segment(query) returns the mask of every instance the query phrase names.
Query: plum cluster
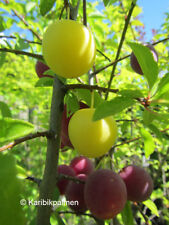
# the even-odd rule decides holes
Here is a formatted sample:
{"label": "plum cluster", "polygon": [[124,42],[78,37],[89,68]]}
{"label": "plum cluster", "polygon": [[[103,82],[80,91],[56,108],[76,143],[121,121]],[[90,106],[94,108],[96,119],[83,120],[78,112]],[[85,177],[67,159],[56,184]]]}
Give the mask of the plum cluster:
{"label": "plum cluster", "polygon": [[[130,165],[123,168],[119,173],[115,173],[113,170],[107,169],[102,169],[94,170],[94,166],[91,160],[86,157],[82,156],[77,156],[71,161],[69,166],[63,165],[58,166],[58,174],[65,174],[77,178],[77,181],[62,178],[58,181],[57,185],[60,191],[60,193],[65,195],[67,201],[78,201],[79,205],[70,205],[71,209],[78,213],[82,213],[88,210],[97,218],[102,219],[109,219],[113,218],[122,211],[125,205],[127,200],[135,202],[141,202],[147,200],[150,196],[153,190],[153,182],[151,176],[147,173],[145,169],[135,165]],[[82,180],[84,182],[78,182],[78,180]]]}

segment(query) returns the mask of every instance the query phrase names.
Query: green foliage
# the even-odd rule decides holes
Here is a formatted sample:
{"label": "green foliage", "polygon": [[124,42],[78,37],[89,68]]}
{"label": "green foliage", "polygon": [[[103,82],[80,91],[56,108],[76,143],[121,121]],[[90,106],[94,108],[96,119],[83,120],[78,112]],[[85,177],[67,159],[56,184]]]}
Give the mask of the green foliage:
{"label": "green foliage", "polygon": [[154,141],[152,136],[146,129],[142,128],[141,129],[141,135],[143,139],[144,143],[144,149],[146,158],[148,158],[154,151],[155,150],[155,146]]}
{"label": "green foliage", "polygon": [[11,220],[13,225],[19,225],[17,224],[23,225],[25,224],[25,220],[23,212],[22,207],[20,204],[22,190],[21,188],[21,184],[18,178],[17,177],[16,163],[14,158],[11,154],[6,155],[0,154],[0,194],[0,203],[1,201],[0,208],[1,215],[0,218],[0,224],[4,224],[9,225],[11,224]]}
{"label": "green foliage", "polygon": [[1,101],[0,102],[0,108],[2,116],[3,117],[12,117],[11,112],[7,104]]}
{"label": "green foliage", "polygon": [[34,130],[34,126],[31,124],[27,122],[20,120],[18,120],[10,118],[4,118],[0,120],[1,133],[0,134],[0,142],[4,142],[13,140],[17,138],[21,137],[30,133]]}
{"label": "green foliage", "polygon": [[122,212],[121,211],[122,218],[124,225],[134,225],[134,220],[132,212],[131,205],[129,201],[127,201],[127,202]]}
{"label": "green foliage", "polygon": [[144,75],[148,82],[149,87],[151,90],[153,86],[157,79],[158,73],[158,69],[157,62],[155,62],[152,54],[149,48],[140,44],[134,43],[129,43],[129,45],[132,49],[140,65]]}
{"label": "green foliage", "polygon": [[40,12],[42,16],[45,16],[47,12],[48,13],[50,11],[56,1],[57,0],[41,0],[40,3]]}

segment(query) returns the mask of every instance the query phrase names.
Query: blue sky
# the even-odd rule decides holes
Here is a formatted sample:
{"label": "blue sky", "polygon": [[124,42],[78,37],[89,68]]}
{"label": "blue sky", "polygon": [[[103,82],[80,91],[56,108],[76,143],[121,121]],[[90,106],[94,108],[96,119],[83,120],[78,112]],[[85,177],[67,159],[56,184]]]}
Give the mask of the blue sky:
{"label": "blue sky", "polygon": [[160,29],[160,27],[164,20],[165,16],[164,12],[169,12],[169,0],[138,0],[137,3],[143,9],[143,13],[141,15],[141,21],[145,24],[146,38],[147,40],[145,41],[149,41],[151,39],[152,35],[151,31],[153,28],[156,29]]}

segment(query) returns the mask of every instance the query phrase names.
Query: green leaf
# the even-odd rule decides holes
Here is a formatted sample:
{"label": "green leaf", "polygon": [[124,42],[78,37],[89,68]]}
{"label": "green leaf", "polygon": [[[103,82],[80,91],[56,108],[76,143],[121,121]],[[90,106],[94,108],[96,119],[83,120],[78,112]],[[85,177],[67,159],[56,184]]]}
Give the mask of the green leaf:
{"label": "green leaf", "polygon": [[26,40],[21,39],[23,38],[18,37],[15,47],[16,50],[20,50],[27,49],[31,46],[28,45],[30,44],[24,41]]}
{"label": "green leaf", "polygon": [[0,142],[4,142],[13,140],[20,137],[24,136],[30,133],[34,130],[34,128],[33,124],[20,120],[16,120],[11,118],[5,118],[0,120]]}
{"label": "green leaf", "polygon": [[155,115],[149,111],[148,110],[144,110],[142,116],[143,114],[143,121],[145,125],[147,125],[153,122],[153,121],[155,117]]}
{"label": "green leaf", "polygon": [[154,101],[156,103],[167,104],[168,106],[169,102],[169,73],[168,73],[164,75],[162,79],[161,79],[159,83],[155,94],[153,98],[152,97],[152,101]]}
{"label": "green leaf", "polygon": [[22,225],[26,224],[26,222],[24,218],[24,214],[22,208],[20,204],[21,196],[21,184],[18,178],[17,177],[16,165],[15,160],[13,156],[9,154],[7,155],[0,154],[0,204],[0,210],[1,214],[0,219],[0,224],[11,225],[11,221],[12,221],[12,225]]}
{"label": "green leaf", "polygon": [[154,59],[152,54],[149,48],[140,44],[136,43],[129,43],[129,45],[134,53],[137,59],[145,77],[147,80],[149,85],[149,89],[153,89],[152,88],[156,81],[158,76],[158,66]]}
{"label": "green leaf", "polygon": [[64,221],[62,219],[58,213],[56,217],[57,217],[57,219],[58,225],[65,225]]}
{"label": "green leaf", "polygon": [[[91,106],[91,92],[90,90],[82,89],[77,89],[77,94],[80,100],[84,100],[87,104],[87,105]],[[102,99],[97,91],[94,91],[94,107],[97,107],[102,101],[103,103],[103,99]]]}
{"label": "green leaf", "polygon": [[48,77],[43,77],[41,78],[36,82],[35,87],[49,87],[53,86],[53,79]]}
{"label": "green leaf", "polygon": [[54,4],[55,4],[56,0],[40,0],[40,12],[42,16],[44,16],[50,11]]}
{"label": "green leaf", "polygon": [[169,73],[168,73],[164,75],[161,79],[159,83],[156,91],[155,98],[156,99],[160,96],[167,92],[169,92]]}
{"label": "green leaf", "polygon": [[118,92],[118,94],[119,94],[125,97],[132,98],[139,98],[144,97],[143,92],[142,94],[141,90],[136,89],[132,89],[132,90],[127,89],[125,90],[126,89],[123,90]]}
{"label": "green leaf", "polygon": [[157,137],[158,139],[162,141],[163,135],[161,131],[153,124],[149,124],[148,127]]}
{"label": "green leaf", "polygon": [[11,112],[7,104],[1,101],[0,102],[0,108],[2,116],[3,117],[12,117]]}
{"label": "green leaf", "polygon": [[110,101],[106,101],[98,105],[98,106],[95,111],[93,118],[94,121],[104,118],[109,116],[114,115],[121,112],[125,109],[135,104],[135,101],[132,99],[125,97],[117,97]]}
{"label": "green leaf", "polygon": [[67,106],[67,116],[69,116],[76,112],[79,108],[79,103],[77,97],[72,93],[68,93],[70,94],[66,95],[65,100],[65,102]]}
{"label": "green leaf", "polygon": [[20,179],[25,179],[27,176],[25,169],[18,165],[16,165],[17,177]]}
{"label": "green leaf", "polygon": [[34,7],[35,9],[36,3],[35,2],[28,2],[26,5],[26,10],[28,14]]}
{"label": "green leaf", "polygon": [[0,67],[5,63],[6,53],[5,52],[1,52],[0,55]]}
{"label": "green leaf", "polygon": [[4,31],[5,29],[5,22],[2,16],[0,16],[0,32]]}
{"label": "green leaf", "polygon": [[154,141],[152,136],[146,129],[142,128],[141,128],[140,132],[144,142],[144,149],[146,158],[147,158],[154,152],[155,148],[155,146]]}
{"label": "green leaf", "polygon": [[144,201],[143,203],[147,208],[151,210],[152,214],[155,214],[158,218],[159,216],[158,210],[155,204],[152,200],[149,199],[149,200]]}
{"label": "green leaf", "polygon": [[104,6],[106,6],[104,7],[109,6],[118,1],[119,0],[103,0]]}
{"label": "green leaf", "polygon": [[134,220],[131,207],[131,203],[128,201],[127,201],[123,210],[121,213],[123,222],[124,225],[134,225]]}

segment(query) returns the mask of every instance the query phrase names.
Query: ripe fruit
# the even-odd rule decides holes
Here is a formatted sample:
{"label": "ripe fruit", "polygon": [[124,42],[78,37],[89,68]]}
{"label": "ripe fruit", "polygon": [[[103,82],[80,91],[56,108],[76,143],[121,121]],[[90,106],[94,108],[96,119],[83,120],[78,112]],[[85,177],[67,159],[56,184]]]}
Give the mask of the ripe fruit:
{"label": "ripe fruit", "polygon": [[[73,146],[70,141],[68,134],[68,125],[70,120],[72,116],[71,114],[71,116],[67,116],[67,107],[68,106],[64,105],[64,110],[62,116],[61,134],[61,146],[62,150],[65,146],[72,148],[73,148]],[[88,107],[85,103],[81,102],[79,102],[79,105],[80,109],[84,108],[88,108]]]}
{"label": "ripe fruit", "polygon": [[96,121],[92,121],[92,119],[95,109],[91,108],[87,108],[89,109],[83,109],[76,111],[74,115],[72,117],[69,123],[68,131],[71,142],[76,150],[81,154],[87,157],[97,157],[101,156],[110,150],[111,146],[114,144],[117,134],[117,129],[115,121],[112,116]]}
{"label": "ripe fruit", "polygon": [[[136,57],[132,51],[130,58],[130,63],[133,70],[137,73],[141,75],[143,75],[142,69],[141,68],[138,62]],[[150,49],[153,55],[154,60],[157,62],[158,60],[158,55],[154,47],[152,46],[154,45],[149,44],[145,45]]]}
{"label": "ripe fruit", "polygon": [[[58,168],[58,174],[62,174],[72,176],[74,177],[75,175],[75,173],[73,169],[69,166],[62,164],[64,165],[59,165]],[[61,195],[65,194],[66,188],[68,186],[69,182],[69,180],[64,178],[62,178],[58,180],[57,185],[58,188]]]}
{"label": "ripe fruit", "polygon": [[49,25],[49,26],[44,34],[42,43],[43,55],[49,67],[58,75],[67,78],[74,78],[82,75],[88,72],[88,71],[92,66],[94,62],[96,53],[95,41],[91,32],[87,27],[75,21],[71,20],[58,20]]}
{"label": "ripe fruit", "polygon": [[130,165],[126,167],[122,169],[122,170],[119,174],[125,183],[126,184],[128,200],[134,201],[137,202],[141,202],[147,200],[150,196],[153,190],[153,182],[151,176],[142,168],[134,165]]}
{"label": "ripe fruit", "polygon": [[[85,212],[87,209],[86,202],[85,204],[84,197],[84,190],[85,184],[81,183],[75,183],[74,181],[70,181],[69,185],[67,187],[65,195],[66,196],[66,200],[70,202],[71,201],[78,201],[78,204],[70,205],[68,206],[76,212]],[[85,174],[80,174],[76,176],[78,179],[85,181],[87,177]]]}
{"label": "ripe fruit", "polygon": [[126,187],[123,181],[120,176],[111,170],[105,169],[101,169],[94,172],[88,176],[85,187],[84,196],[87,207],[91,212],[92,214],[98,218],[103,219],[109,219],[114,217],[119,213],[121,212],[125,205],[127,198],[127,194]]}
{"label": "ripe fruit", "polygon": [[92,171],[93,173],[94,167],[94,166],[91,160],[86,157],[82,156],[77,156],[79,157],[75,157],[71,162],[70,165],[74,170],[76,174],[87,174],[87,175],[91,173]]}
{"label": "ripe fruit", "polygon": [[39,78],[45,77],[49,77],[52,78],[52,76],[50,75],[44,75],[43,73],[51,68],[49,68],[49,67],[40,61],[37,61],[36,64],[35,69],[37,74]]}

